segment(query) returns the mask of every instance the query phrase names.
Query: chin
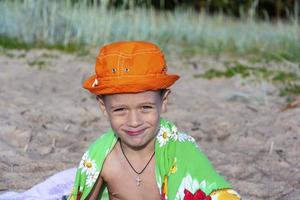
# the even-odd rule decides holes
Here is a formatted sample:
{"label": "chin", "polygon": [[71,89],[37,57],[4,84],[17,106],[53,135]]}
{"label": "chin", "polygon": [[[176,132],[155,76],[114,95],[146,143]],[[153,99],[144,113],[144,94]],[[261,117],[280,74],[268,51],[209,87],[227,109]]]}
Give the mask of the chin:
{"label": "chin", "polygon": [[145,148],[151,141],[153,141],[154,138],[146,138],[142,137],[138,138],[128,138],[128,137],[125,139],[121,141],[124,143],[128,146],[133,149],[137,149],[136,150]]}

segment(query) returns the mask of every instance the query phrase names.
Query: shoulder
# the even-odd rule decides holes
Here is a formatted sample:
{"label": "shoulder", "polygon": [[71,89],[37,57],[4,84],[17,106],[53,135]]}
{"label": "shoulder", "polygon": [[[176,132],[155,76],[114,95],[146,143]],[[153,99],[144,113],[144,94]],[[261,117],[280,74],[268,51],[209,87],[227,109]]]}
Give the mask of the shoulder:
{"label": "shoulder", "polygon": [[117,166],[119,166],[119,162],[116,149],[116,144],[113,149],[109,152],[105,159],[103,163],[103,166],[101,172],[102,177],[106,180],[107,180],[107,178],[113,175],[114,176],[119,173],[121,169]]}
{"label": "shoulder", "polygon": [[198,149],[198,146],[194,138],[186,133],[178,130],[176,126],[172,123],[164,119],[161,119],[159,133],[158,131],[157,137],[157,141],[159,145],[159,147],[170,146],[176,146],[176,148],[190,148],[194,149],[194,148]]}
{"label": "shoulder", "polygon": [[160,152],[165,152],[171,160],[176,157],[177,161],[180,161],[187,164],[194,161],[200,164],[206,163],[210,165],[210,163],[207,158],[207,157],[204,153],[200,148],[194,138],[186,133],[178,130],[176,126],[172,123],[166,120],[162,119],[160,128],[159,132],[157,136],[157,146],[156,150]]}
{"label": "shoulder", "polygon": [[169,160],[173,160],[176,158],[177,161],[185,165],[189,165],[195,161],[201,165],[205,163],[210,164],[206,156],[200,148],[193,137],[181,131],[179,131],[175,125],[167,120],[161,119],[159,132],[158,132],[156,140],[156,151],[157,155],[163,156],[167,156]]}
{"label": "shoulder", "polygon": [[102,135],[94,142],[89,146],[87,150],[82,157],[78,167],[74,184],[74,191],[72,195],[77,198],[81,196],[82,199],[86,198],[92,189],[97,180],[99,180],[96,185],[98,186],[102,184],[102,179],[98,179],[100,173],[103,166],[104,161],[108,154],[110,152],[117,140],[117,138],[114,134],[110,128],[106,133]]}

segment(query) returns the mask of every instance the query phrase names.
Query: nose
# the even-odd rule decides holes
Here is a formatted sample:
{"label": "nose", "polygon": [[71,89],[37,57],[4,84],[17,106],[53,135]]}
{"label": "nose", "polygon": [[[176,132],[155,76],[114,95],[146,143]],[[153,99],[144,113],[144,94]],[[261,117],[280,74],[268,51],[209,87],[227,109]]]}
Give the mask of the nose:
{"label": "nose", "polygon": [[128,126],[131,127],[137,127],[141,125],[142,123],[142,121],[138,112],[139,111],[136,111],[132,110],[129,114],[128,122]]}

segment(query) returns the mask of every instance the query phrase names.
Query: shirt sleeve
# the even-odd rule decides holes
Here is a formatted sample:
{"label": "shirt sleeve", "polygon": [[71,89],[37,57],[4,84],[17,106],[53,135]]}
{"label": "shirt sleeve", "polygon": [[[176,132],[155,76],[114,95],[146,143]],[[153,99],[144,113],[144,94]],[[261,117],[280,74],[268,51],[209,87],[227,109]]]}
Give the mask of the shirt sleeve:
{"label": "shirt sleeve", "polygon": [[203,192],[203,195],[208,196],[215,200],[236,200],[240,199],[238,193],[233,190],[231,186],[214,168],[210,162],[207,157],[198,146],[195,141],[191,136],[186,136],[187,140],[180,142],[176,145],[176,154],[173,169],[177,168],[177,173],[174,173],[174,177],[170,176],[170,180],[173,179],[178,179],[174,182],[179,182],[177,194],[176,196],[184,197],[187,191],[194,195],[198,192]]}

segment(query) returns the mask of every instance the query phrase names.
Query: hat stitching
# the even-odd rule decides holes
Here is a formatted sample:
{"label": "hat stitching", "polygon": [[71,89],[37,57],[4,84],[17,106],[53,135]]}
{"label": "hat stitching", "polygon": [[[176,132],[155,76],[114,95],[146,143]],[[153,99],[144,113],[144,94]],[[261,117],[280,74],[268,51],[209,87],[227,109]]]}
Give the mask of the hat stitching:
{"label": "hat stitching", "polygon": [[122,69],[123,69],[125,63],[125,59],[122,59],[122,61],[120,67],[120,76],[122,76],[124,74]]}
{"label": "hat stitching", "polygon": [[122,55],[122,53],[112,53],[104,55],[102,55],[98,56],[99,59],[106,58],[106,57],[114,55],[117,56],[125,58],[128,58],[132,56],[142,54],[155,53],[159,53],[162,51],[154,51],[156,52],[152,51],[148,51],[150,52],[141,52],[130,54]]}
{"label": "hat stitching", "polygon": [[[162,50],[153,48],[151,49],[141,49],[135,50],[135,53],[150,52],[162,52],[160,51]],[[126,52],[112,50],[112,51],[99,53],[101,54],[98,56],[105,56],[107,54],[114,53],[118,53],[126,55],[132,55],[132,53],[124,53]]]}
{"label": "hat stitching", "polygon": [[113,53],[107,54],[103,56],[98,56],[99,59],[109,57],[107,56],[112,56],[112,55],[121,57],[125,58],[129,58],[136,55],[143,54],[156,53],[160,53],[159,51],[155,52],[151,51],[153,52],[145,52],[135,53],[131,54],[123,55],[119,53]]}
{"label": "hat stitching", "polygon": [[120,64],[121,57],[118,57],[117,67],[118,66],[117,68],[118,70],[117,74],[119,77],[120,73],[120,66],[119,68]]}
{"label": "hat stitching", "polygon": [[[124,63],[126,62],[122,62],[122,68],[119,64],[119,67],[115,68],[111,68],[113,69],[117,69],[115,73],[117,72],[119,74],[116,76],[117,75],[107,76],[98,76],[102,79],[111,79],[109,78],[113,79],[117,77],[140,77],[154,76],[161,75],[165,76],[167,74],[161,74],[161,72],[144,74],[134,75],[130,75],[126,73],[126,74],[123,73],[124,67]],[[165,69],[162,69],[162,71],[167,72]],[[127,73],[129,70],[129,68],[126,69],[128,69]],[[123,74],[120,74],[121,73]]]}
{"label": "hat stitching", "polygon": [[[120,86],[125,85],[130,86],[130,85],[134,86],[137,84],[135,83],[125,83],[120,82],[117,84],[116,85],[111,83],[108,81],[103,81],[107,83],[102,83],[105,85],[99,85],[96,87],[91,88],[87,87],[85,88],[88,89],[96,94],[113,94],[117,92],[113,91],[109,91],[109,88],[122,87]],[[152,85],[150,89],[149,85],[147,86],[145,86],[138,91],[131,91],[128,87],[128,91],[126,92],[137,92],[147,90],[155,90],[165,88],[171,87],[169,86],[172,85],[172,80],[169,79],[170,77],[169,77],[167,81],[166,78],[164,81],[163,79],[163,84],[159,86],[152,87]],[[164,78],[165,77],[158,77],[161,78],[165,79]],[[173,75],[171,76],[175,76],[177,75]],[[179,77],[175,78],[178,79],[178,78]],[[122,94],[124,92],[123,90]],[[149,82],[149,79],[148,80]]]}
{"label": "hat stitching", "polygon": [[[125,78],[123,77],[127,78],[126,77],[130,78],[145,77],[145,78],[147,77],[151,78],[149,77],[158,77],[169,76],[169,75],[157,73],[158,74],[154,74],[140,75],[130,75],[126,74],[126,75],[115,77],[117,76],[112,76],[100,77],[96,77],[98,78],[102,79],[100,80],[103,81],[107,80],[107,81],[119,78]],[[171,76],[173,75],[171,74],[170,74]]]}
{"label": "hat stitching", "polygon": [[[106,84],[110,83],[110,80],[102,80],[102,82],[101,80],[102,84]],[[162,85],[165,86],[166,86],[168,81],[167,80],[163,81],[166,82]],[[131,84],[136,85],[136,83],[130,83],[126,82],[125,84],[128,85],[126,84]],[[123,82],[118,82],[118,84],[116,85],[121,84],[121,85],[125,83]],[[101,84],[99,84],[95,86],[101,87]],[[155,77],[158,78],[165,78],[163,77]],[[150,78],[149,76],[148,78]],[[114,82],[113,84],[115,84]]]}
{"label": "hat stitching", "polygon": [[[169,84],[169,80],[165,80],[163,85],[160,85],[160,88],[166,88]],[[125,83],[119,82],[118,86],[119,84],[119,86],[122,85],[126,84],[127,85],[136,85],[136,83]],[[98,85],[96,85],[98,86],[93,88],[95,89],[99,89],[104,86]],[[112,84],[111,87],[115,87],[115,84]],[[101,81],[104,82],[106,81]],[[108,84],[107,82],[106,84]]]}

